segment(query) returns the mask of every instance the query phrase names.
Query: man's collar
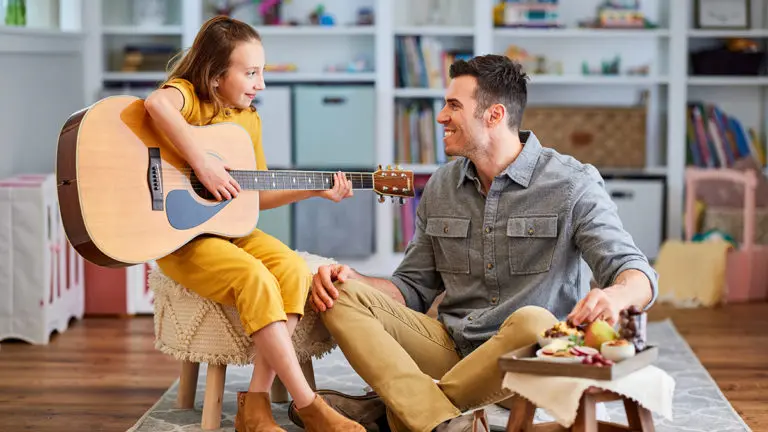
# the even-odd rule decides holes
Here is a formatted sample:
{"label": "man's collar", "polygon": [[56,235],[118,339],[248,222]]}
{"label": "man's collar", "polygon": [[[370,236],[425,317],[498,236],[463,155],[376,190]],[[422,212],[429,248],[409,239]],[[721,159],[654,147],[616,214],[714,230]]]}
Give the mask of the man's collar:
{"label": "man's collar", "polygon": [[[524,130],[519,131],[520,140],[523,145],[521,152],[517,157],[503,172],[513,181],[524,187],[528,187],[542,148],[539,141],[533,132]],[[476,170],[472,162],[467,158],[465,158],[457,187],[461,186],[467,179],[475,181],[476,176]]]}

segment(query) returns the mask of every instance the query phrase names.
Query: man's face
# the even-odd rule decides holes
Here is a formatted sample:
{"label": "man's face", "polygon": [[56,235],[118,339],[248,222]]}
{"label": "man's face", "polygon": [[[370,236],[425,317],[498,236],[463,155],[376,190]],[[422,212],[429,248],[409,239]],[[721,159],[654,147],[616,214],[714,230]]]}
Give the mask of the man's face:
{"label": "man's face", "polygon": [[475,113],[477,106],[477,102],[474,96],[477,85],[476,77],[464,75],[453,79],[448,86],[445,98],[446,104],[437,116],[437,121],[445,128],[444,137],[445,153],[450,156],[468,156],[474,153],[478,147],[483,145],[487,132],[484,127],[483,118],[476,118]]}

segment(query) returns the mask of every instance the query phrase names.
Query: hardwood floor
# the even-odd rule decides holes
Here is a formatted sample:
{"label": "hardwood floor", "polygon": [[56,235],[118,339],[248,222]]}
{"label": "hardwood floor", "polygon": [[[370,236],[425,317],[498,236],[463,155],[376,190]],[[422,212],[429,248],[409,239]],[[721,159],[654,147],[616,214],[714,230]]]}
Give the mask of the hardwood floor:
{"label": "hardwood floor", "polygon": [[[90,318],[77,322],[64,334],[55,336],[49,346],[34,346],[20,342],[2,342],[0,352],[0,429],[4,432],[27,431],[124,431],[151,407],[176,378],[179,370],[178,363],[153,347],[153,326],[151,316],[120,319]],[[678,310],[659,304],[650,313],[651,320],[671,318],[730,401],[754,431],[768,430],[768,303],[726,306],[718,309]]]}

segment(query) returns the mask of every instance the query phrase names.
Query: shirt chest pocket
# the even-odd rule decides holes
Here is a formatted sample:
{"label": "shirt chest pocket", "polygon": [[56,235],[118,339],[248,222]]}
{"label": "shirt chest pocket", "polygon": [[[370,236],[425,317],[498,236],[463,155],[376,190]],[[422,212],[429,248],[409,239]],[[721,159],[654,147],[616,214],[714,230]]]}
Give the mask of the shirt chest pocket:
{"label": "shirt chest pocket", "polygon": [[557,241],[557,215],[542,215],[540,216],[528,216],[512,217],[508,219],[506,235],[508,240],[509,261],[512,274],[532,274],[545,272],[550,269]]}
{"label": "shirt chest pocket", "polygon": [[436,270],[441,272],[464,273],[470,273],[469,256],[469,219],[442,217],[444,218],[428,218],[425,233],[431,237],[435,258]]}

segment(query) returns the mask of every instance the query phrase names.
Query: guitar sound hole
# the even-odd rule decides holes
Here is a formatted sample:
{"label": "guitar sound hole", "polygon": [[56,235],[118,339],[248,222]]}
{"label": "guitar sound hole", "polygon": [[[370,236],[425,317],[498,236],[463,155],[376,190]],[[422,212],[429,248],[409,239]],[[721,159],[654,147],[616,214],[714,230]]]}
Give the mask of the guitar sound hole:
{"label": "guitar sound hole", "polygon": [[194,175],[190,178],[193,191],[200,197],[204,199],[210,200],[214,200],[215,198],[211,192],[207,190],[207,189]]}

